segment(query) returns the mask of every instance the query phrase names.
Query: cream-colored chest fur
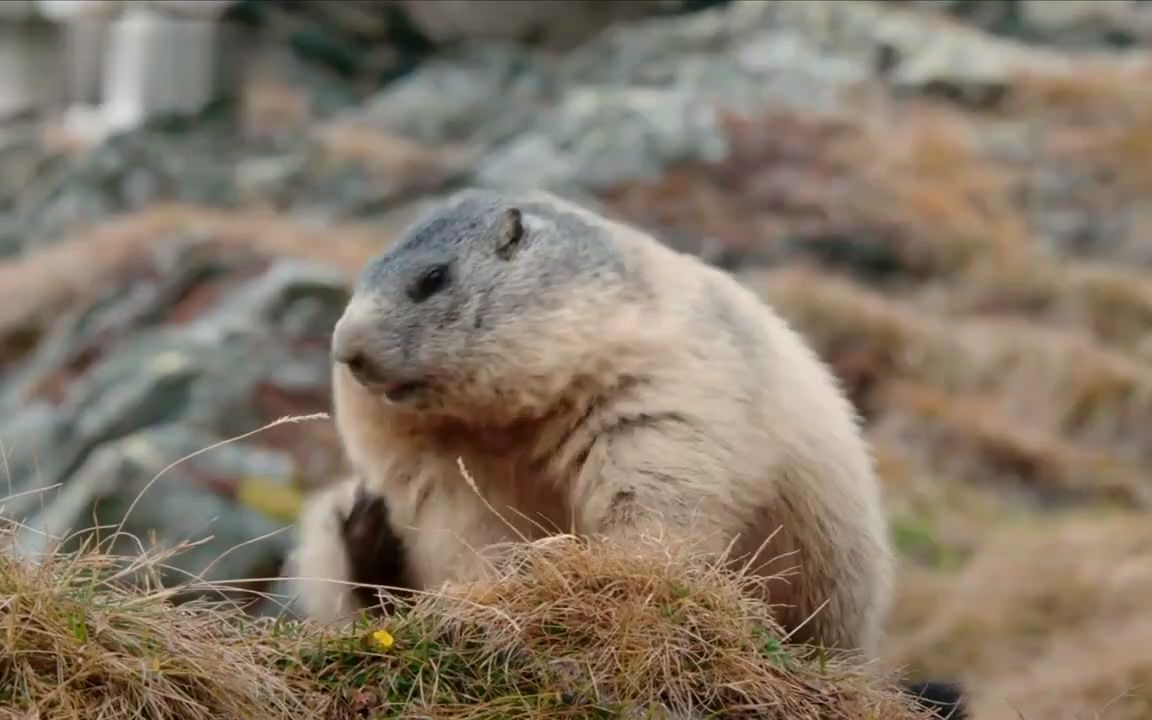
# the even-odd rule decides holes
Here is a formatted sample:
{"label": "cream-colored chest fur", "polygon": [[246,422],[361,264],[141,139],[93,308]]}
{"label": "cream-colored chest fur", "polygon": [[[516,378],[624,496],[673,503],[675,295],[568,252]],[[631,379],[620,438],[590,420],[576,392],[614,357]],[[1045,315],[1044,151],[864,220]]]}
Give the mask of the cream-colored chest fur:
{"label": "cream-colored chest fur", "polygon": [[527,460],[524,453],[509,452],[497,454],[454,448],[455,452],[431,449],[396,461],[364,479],[387,500],[394,529],[405,543],[415,580],[425,587],[451,580],[464,580],[483,571],[483,550],[488,546],[572,531],[570,503],[565,483],[552,466]]}

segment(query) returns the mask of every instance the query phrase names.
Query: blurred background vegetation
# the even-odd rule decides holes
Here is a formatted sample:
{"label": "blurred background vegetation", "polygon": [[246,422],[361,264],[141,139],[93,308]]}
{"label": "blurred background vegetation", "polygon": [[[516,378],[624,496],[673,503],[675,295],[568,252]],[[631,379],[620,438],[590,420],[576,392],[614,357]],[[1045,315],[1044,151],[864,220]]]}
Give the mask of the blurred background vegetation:
{"label": "blurred background vegetation", "polygon": [[[868,423],[901,556],[899,597],[884,662],[968,683],[978,718],[1152,718],[1152,153],[1152,4],[1136,0],[722,1],[408,1],[6,0],[0,4],[0,436],[6,499],[0,513],[23,523],[14,552],[36,552],[47,535],[120,522],[145,484],[179,458],[287,415],[328,411],[327,340],[354,273],[429,202],[464,185],[548,187],[658,232],[667,242],[735,272],[801,329],[839,374]],[[339,475],[342,463],[329,422],[285,424],[198,455],[167,470],[133,507],[125,528],[162,545],[205,539],[172,568],[173,579],[208,571],[207,579],[268,578],[279,574],[302,493]],[[276,594],[282,585],[262,580],[253,587]]]}

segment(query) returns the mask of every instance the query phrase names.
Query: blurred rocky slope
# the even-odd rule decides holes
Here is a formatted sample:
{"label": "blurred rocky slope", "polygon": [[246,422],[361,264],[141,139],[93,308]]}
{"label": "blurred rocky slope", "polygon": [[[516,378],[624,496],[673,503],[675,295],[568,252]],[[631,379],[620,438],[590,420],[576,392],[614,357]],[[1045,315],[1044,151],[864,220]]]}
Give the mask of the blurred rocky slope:
{"label": "blurred rocky slope", "polygon": [[1110,702],[1108,718],[1148,718],[1152,664],[1145,609],[1152,596],[1147,515],[1152,499],[1152,110],[1152,65],[1147,54],[1151,3],[1131,2],[747,2],[657,3],[580,40],[549,40],[547,21],[524,34],[509,21],[472,39],[461,17],[372,26],[358,3],[298,3],[279,19],[295,59],[275,78],[250,83],[237,104],[84,146],[50,125],[7,127],[0,140],[0,423],[6,490],[2,513],[26,522],[20,549],[35,552],[45,537],[98,524],[168,544],[207,538],[171,572],[217,580],[276,577],[302,491],[335,476],[343,468],[330,422],[290,422],[178,460],[279,418],[328,411],[327,340],[353,273],[428,202],[465,184],[549,187],[662,233],[669,243],[737,272],[809,336],[840,373],[869,424],[905,565],[890,657],[932,675],[959,675],[975,688],[978,718],[1093,716]]}

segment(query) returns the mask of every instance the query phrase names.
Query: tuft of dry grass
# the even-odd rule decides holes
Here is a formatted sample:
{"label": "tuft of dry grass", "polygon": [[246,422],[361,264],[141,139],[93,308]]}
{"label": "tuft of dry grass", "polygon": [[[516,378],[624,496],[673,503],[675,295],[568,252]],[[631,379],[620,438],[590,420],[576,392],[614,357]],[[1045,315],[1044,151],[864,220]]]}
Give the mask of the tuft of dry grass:
{"label": "tuft of dry grass", "polygon": [[164,556],[117,558],[98,553],[95,546],[31,561],[0,555],[0,717],[83,718],[248,718],[455,717],[479,720],[579,717],[749,717],[800,720],[926,720],[929,716],[890,684],[892,678],[874,668],[784,644],[766,605],[747,593],[750,578],[699,563],[665,546],[629,549],[560,537],[510,548],[487,578],[417,597],[377,624],[362,620],[339,628],[292,620],[249,617],[232,604],[198,599],[175,606],[170,600],[178,591],[205,587],[193,581],[180,588],[156,589],[153,570],[163,564]]}
{"label": "tuft of dry grass", "polygon": [[204,718],[279,717],[310,711],[294,681],[274,668],[285,652],[265,637],[253,636],[240,614],[194,602],[180,608],[169,604],[167,592],[130,589],[115,580],[131,561],[91,552],[74,555],[51,555],[36,563],[0,553],[0,705],[0,717],[89,718]]}

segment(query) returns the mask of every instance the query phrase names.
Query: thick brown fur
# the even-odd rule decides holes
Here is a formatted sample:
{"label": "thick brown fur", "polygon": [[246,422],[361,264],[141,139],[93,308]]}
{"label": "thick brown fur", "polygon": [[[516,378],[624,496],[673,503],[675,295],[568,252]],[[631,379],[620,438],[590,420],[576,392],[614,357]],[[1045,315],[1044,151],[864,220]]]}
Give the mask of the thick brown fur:
{"label": "thick brown fur", "polygon": [[[413,225],[397,245],[366,268],[333,337],[335,418],[348,458],[370,491],[384,497],[395,533],[406,548],[408,581],[417,589],[468,579],[486,568],[477,551],[494,544],[566,531],[626,541],[636,533],[692,541],[704,552],[751,565],[769,580],[764,587],[791,639],[875,656],[890,598],[893,569],[877,478],[854,411],[825,365],[775,312],[726,273],[669,248],[647,234],[548,194],[469,190],[455,195]],[[352,496],[346,483],[311,504],[302,523],[297,566],[305,611],[320,619],[338,619],[358,607],[349,590],[321,579],[350,580],[341,537],[323,519]]]}

